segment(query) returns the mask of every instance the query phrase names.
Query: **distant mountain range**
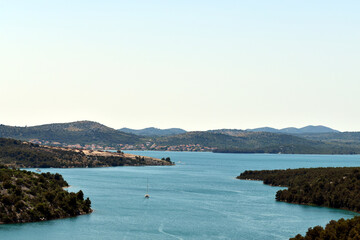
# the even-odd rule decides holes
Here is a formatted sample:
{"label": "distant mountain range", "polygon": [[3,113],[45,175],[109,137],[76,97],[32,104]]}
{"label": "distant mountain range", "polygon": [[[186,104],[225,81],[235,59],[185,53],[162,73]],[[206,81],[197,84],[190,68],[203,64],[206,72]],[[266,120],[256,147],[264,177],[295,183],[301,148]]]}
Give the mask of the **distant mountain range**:
{"label": "distant mountain range", "polygon": [[49,124],[31,127],[17,127],[0,125],[0,137],[30,141],[34,143],[67,147],[85,147],[88,145],[95,144],[97,149],[105,149],[105,147],[113,147],[113,149],[134,150],[202,151],[226,152],[243,153],[277,153],[340,154],[360,154],[360,132],[341,132],[322,126],[310,126],[298,129],[294,128],[279,129],[263,128],[243,130],[229,129],[224,129],[205,131],[186,132],[184,129],[162,129],[150,128],[139,130],[120,129],[121,131],[113,129],[96,122],[88,121],[77,121],[79,122]]}
{"label": "distant mountain range", "polygon": [[281,129],[277,129],[268,127],[259,128],[251,129],[246,129],[246,131],[251,132],[266,132],[279,133],[296,134],[300,134],[319,133],[331,133],[340,132],[337,130],[335,130],[328,127],[319,125],[320,126],[314,126],[311,125],[301,128],[290,127]]}
{"label": "distant mountain range", "polygon": [[[325,133],[338,133],[339,131],[328,127],[319,125],[320,126],[314,126],[311,125],[301,128],[290,127],[281,129],[272,128],[270,127],[266,127],[251,129],[242,130],[240,129],[226,129],[212,130],[208,130],[208,132],[218,133],[222,133],[227,134],[233,136],[240,136],[247,132],[265,132],[274,133],[297,134],[302,134]],[[128,128],[117,129],[122,132],[134,134],[140,136],[169,136],[188,132],[180,128],[160,129],[152,127],[137,130]]]}
{"label": "distant mountain range", "polygon": [[122,132],[129,133],[142,136],[166,136],[179,134],[186,133],[186,131],[182,129],[178,128],[160,129],[152,127],[147,128],[137,130],[128,128],[125,128],[117,129]]}

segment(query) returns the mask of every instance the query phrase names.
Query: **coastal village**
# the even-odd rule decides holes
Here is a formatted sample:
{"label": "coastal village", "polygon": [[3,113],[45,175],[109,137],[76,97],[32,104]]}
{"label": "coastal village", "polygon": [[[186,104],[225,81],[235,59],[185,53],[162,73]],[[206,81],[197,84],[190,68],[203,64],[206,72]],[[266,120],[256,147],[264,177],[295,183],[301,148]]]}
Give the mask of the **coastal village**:
{"label": "coastal village", "polygon": [[114,150],[133,150],[148,151],[146,150],[155,151],[179,151],[202,152],[211,152],[217,148],[203,146],[199,144],[187,144],[167,146],[167,145],[162,146],[155,143],[149,142],[144,143],[146,144],[118,144],[115,146],[104,146],[97,144],[90,144],[86,145],[76,144],[69,144],[58,142],[52,141],[48,141],[36,139],[32,139],[28,141],[34,144],[54,146],[60,147],[81,149],[109,151]]}

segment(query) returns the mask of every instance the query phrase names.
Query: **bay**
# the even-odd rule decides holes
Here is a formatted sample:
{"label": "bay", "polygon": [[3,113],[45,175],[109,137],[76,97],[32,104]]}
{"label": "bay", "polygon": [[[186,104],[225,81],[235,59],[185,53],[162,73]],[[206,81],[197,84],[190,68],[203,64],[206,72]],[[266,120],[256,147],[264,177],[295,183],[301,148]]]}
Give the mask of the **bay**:
{"label": "bay", "polygon": [[[170,157],[177,166],[124,167],[76,169],[41,169],[53,173],[57,172],[63,175],[70,185],[69,192],[83,190],[85,197],[90,197],[94,211],[92,214],[72,218],[43,222],[20,224],[0,225],[0,239],[139,239],[287,239],[299,233],[304,234],[308,228],[317,225],[325,226],[331,219],[350,218],[358,214],[348,211],[319,207],[290,204],[275,201],[275,192],[283,188],[267,186],[258,181],[235,180],[235,177],[245,170],[252,170],[321,167],[360,166],[360,155],[290,155],[268,154],[225,154],[182,152],[154,152],[130,151],[136,154],[155,157]],[[150,199],[144,199],[145,192],[148,178]]]}

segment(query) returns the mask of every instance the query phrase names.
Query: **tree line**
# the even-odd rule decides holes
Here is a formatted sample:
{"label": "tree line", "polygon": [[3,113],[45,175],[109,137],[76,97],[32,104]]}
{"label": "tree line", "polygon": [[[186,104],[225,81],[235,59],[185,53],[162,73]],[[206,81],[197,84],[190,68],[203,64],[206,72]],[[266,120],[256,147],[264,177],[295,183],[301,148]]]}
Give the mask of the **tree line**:
{"label": "tree line", "polygon": [[[246,171],[240,174],[237,178],[242,179],[260,180],[269,185],[276,186],[288,187],[288,189],[280,190],[276,193],[276,200],[285,202],[321,206],[348,210],[360,212],[360,167],[342,167],[340,168],[322,168],[275,170],[251,171]],[[341,239],[360,239],[360,218],[354,218],[350,220],[331,221],[324,230],[320,225],[309,229],[305,237],[298,235],[293,239],[319,240],[326,239],[330,240]]]}

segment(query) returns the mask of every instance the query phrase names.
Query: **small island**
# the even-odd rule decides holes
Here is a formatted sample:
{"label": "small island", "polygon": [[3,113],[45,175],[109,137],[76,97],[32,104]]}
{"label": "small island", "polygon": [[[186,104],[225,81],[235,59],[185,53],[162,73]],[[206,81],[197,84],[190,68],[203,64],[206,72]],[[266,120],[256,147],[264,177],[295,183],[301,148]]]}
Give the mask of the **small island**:
{"label": "small island", "polygon": [[69,186],[60,174],[56,174],[44,173],[40,174],[24,170],[14,169],[10,169],[0,164],[0,224],[15,223],[21,223],[41,221],[71,217],[91,213],[91,202],[89,198],[84,199],[84,195],[82,191],[75,193],[64,190],[64,188]]}
{"label": "small island", "polygon": [[[262,181],[266,184],[273,186],[279,186],[286,187],[289,189],[279,190],[276,194],[276,200],[291,203],[321,206],[333,208],[337,208],[356,212],[360,212],[360,167],[343,167],[341,168],[322,168],[275,170],[251,171],[246,171],[240,174],[236,179],[251,180],[257,180]],[[324,230],[320,225],[309,229],[305,237],[298,235],[293,239],[314,239],[318,240],[327,239],[360,239],[360,216],[349,220],[340,219],[339,221],[331,221]]]}

